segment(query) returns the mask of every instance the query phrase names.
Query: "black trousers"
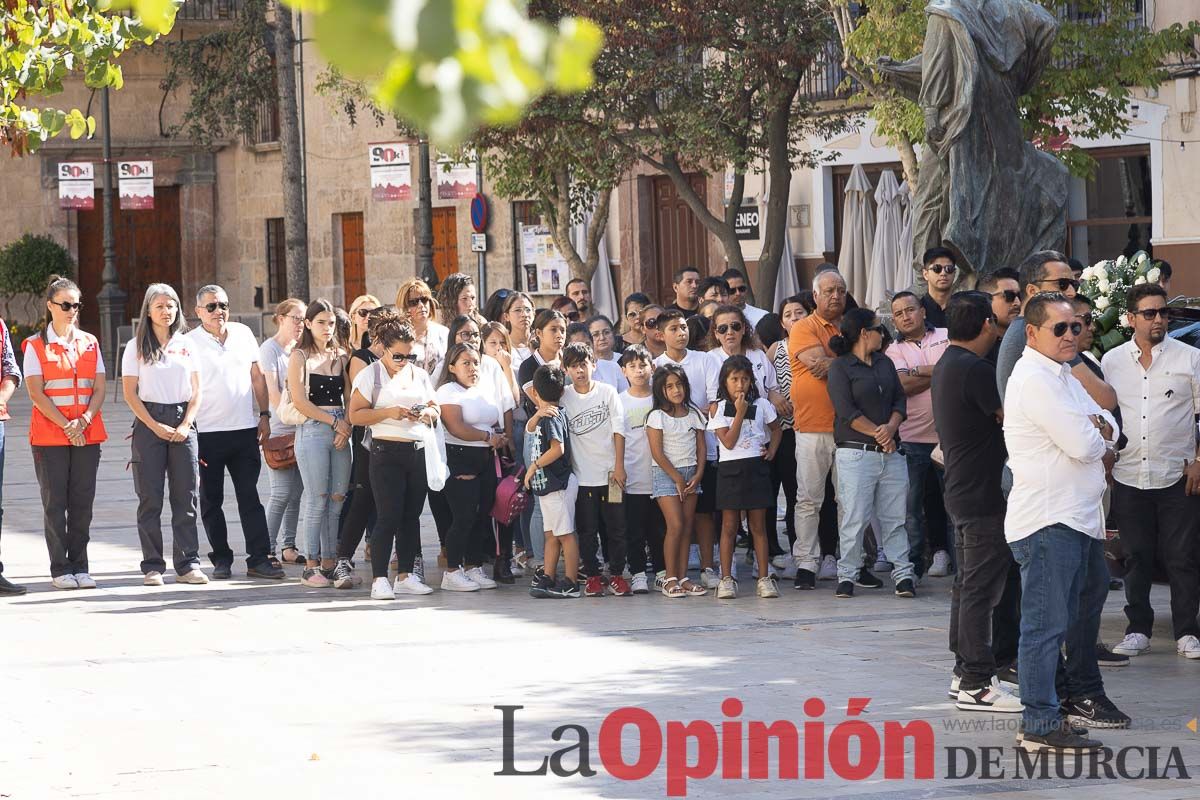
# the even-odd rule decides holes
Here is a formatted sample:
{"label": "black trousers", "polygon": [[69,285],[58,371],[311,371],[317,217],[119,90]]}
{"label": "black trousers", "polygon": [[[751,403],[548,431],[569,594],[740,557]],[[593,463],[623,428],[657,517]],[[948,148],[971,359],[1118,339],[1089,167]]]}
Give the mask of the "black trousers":
{"label": "black trousers", "polygon": [[339,531],[337,557],[341,558],[352,559],[368,527],[372,526],[375,521],[376,509],[370,476],[370,453],[368,449],[355,444],[354,456],[349,496],[350,502],[344,505]]}
{"label": "black trousers", "polygon": [[447,444],[446,448],[449,476],[443,492],[451,510],[452,521],[446,536],[447,567],[454,570],[466,564],[479,565],[497,554],[497,543],[491,512],[494,503],[497,480],[493,449],[489,447],[477,447]]}
{"label": "black trousers", "polygon": [[32,446],[35,473],[40,487],[44,516],[44,530],[49,556],[52,577],[89,572],[87,550],[89,541],[97,474],[101,453],[99,444],[80,446]]}
{"label": "black trousers", "polygon": [[223,508],[224,496],[224,476],[227,469],[233,483],[247,554],[247,565],[252,568],[268,562],[270,541],[264,508],[259,498],[257,483],[261,468],[261,458],[256,427],[232,431],[202,432],[198,434],[198,445],[201,519],[212,550],[208,557],[214,566],[232,566],[234,555],[228,543],[228,528]]}
{"label": "black trousers", "polygon": [[428,491],[428,498],[430,511],[434,521],[440,545],[444,548],[446,544],[446,538],[452,523],[453,515],[448,501],[445,495],[445,490],[440,491]]}
{"label": "black trousers", "polygon": [[1200,530],[1200,497],[1186,495],[1186,477],[1171,486],[1160,489],[1142,490],[1114,481],[1112,505],[1127,555],[1125,580],[1127,632],[1153,636],[1154,612],[1150,604],[1150,594],[1156,559],[1162,562],[1169,582],[1173,633],[1175,639],[1190,635],[1200,636],[1197,614],[1200,609],[1200,552],[1197,541]]}
{"label": "black trousers", "polygon": [[836,493],[831,471],[827,477],[823,504],[819,513],[819,519],[818,538],[821,556],[832,555],[836,557],[839,552],[840,537]]}
{"label": "black trousers", "polygon": [[[1004,535],[1004,514],[956,521],[955,545],[959,568],[954,574],[948,644],[956,659],[955,672],[960,675],[962,689],[979,689],[989,684],[998,666],[1008,662],[1000,660],[997,645],[1011,649],[1015,657],[1015,643],[1019,636],[1019,609],[1013,613],[1011,592],[1015,591],[1019,599],[1020,573]],[[996,631],[1004,630],[1008,638],[997,638]],[[1002,603],[1008,593],[1008,608]]]}
{"label": "black trousers", "polygon": [[611,574],[617,577],[624,572],[626,564],[626,529],[623,503],[607,503],[608,485],[600,486],[579,486],[575,512],[576,531],[579,541],[583,573],[587,577],[600,575],[598,549],[602,518],[607,542],[606,550]]}
{"label": "black trousers", "polygon": [[427,489],[424,451],[416,448],[416,443],[373,439],[371,447],[370,476],[377,514],[376,524],[371,533],[371,561],[373,578],[386,577],[394,542],[400,573],[411,573],[414,559],[420,550],[420,515],[424,506]]}
{"label": "black trousers", "polygon": [[647,551],[653,571],[657,572],[666,570],[664,556],[665,520],[656,501],[649,495],[624,494],[623,498],[624,502],[626,534],[627,538],[627,558],[631,574],[644,572],[647,561]]}
{"label": "black trousers", "polygon": [[[795,540],[794,518],[797,495],[797,485],[795,451],[795,431],[790,425],[783,428],[781,442],[774,459],[770,464],[772,487],[772,497],[777,497],[782,485],[785,495],[785,533],[789,544],[787,552],[790,553]],[[770,554],[774,556],[784,552],[778,545],[778,532],[775,518],[774,509],[768,509],[768,530],[774,531],[774,535],[769,536]]]}

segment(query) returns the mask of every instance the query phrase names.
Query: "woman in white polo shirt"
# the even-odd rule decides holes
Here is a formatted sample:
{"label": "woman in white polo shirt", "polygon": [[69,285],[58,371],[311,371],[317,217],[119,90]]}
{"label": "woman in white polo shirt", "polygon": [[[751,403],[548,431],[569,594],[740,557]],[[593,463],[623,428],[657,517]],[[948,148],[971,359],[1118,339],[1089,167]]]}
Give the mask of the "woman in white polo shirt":
{"label": "woman in white polo shirt", "polygon": [[145,293],[136,336],[126,345],[122,359],[122,384],[125,401],[135,416],[132,438],[132,469],[138,501],[137,523],[143,558],[141,565],[145,586],[161,586],[166,567],[160,518],[163,504],[164,476],[172,511],[173,564],[177,583],[207,584],[209,579],[200,569],[197,521],[199,501],[198,444],[193,424],[201,397],[198,365],[189,349],[190,342],[181,335],[187,330],[176,291],[167,284],[150,284]]}

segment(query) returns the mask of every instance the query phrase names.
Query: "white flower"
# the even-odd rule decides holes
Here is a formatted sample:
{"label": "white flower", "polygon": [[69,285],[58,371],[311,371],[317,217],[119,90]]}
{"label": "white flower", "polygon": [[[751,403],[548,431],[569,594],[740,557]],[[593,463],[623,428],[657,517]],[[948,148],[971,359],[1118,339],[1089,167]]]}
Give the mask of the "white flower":
{"label": "white flower", "polygon": [[1147,279],[1146,276],[1140,276],[1134,281],[1134,285],[1139,285],[1147,283]]}
{"label": "white flower", "polygon": [[1094,302],[1095,309],[1102,312],[1110,306],[1110,302],[1108,298],[1104,296],[1099,296]]}
{"label": "white flower", "polygon": [[1139,267],[1145,264],[1149,259],[1147,255],[1144,251],[1139,251],[1136,261],[1136,263]]}
{"label": "white flower", "polygon": [[1097,279],[1097,288],[1103,293],[1108,293],[1110,289],[1110,283],[1107,276],[1102,276]]}
{"label": "white flower", "polygon": [[1149,283],[1158,283],[1161,276],[1161,269],[1155,266],[1146,273],[1146,278]]}
{"label": "white flower", "polygon": [[1128,262],[1125,256],[1121,254],[1116,261],[1116,266],[1119,270],[1125,268]]}
{"label": "white flower", "polygon": [[1092,280],[1095,276],[1093,271],[1093,267],[1086,267],[1082,272],[1080,278],[1082,280]]}

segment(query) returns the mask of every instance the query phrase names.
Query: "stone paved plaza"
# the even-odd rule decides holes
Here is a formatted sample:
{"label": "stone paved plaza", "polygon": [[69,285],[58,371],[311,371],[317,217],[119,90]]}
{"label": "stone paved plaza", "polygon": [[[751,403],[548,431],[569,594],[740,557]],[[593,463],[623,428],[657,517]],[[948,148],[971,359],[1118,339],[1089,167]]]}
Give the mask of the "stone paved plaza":
{"label": "stone paved plaza", "polygon": [[[670,742],[667,720],[706,720],[720,730],[726,697],[743,701],[742,721],[810,720],[803,701],[822,698],[826,740],[846,715],[847,698],[871,698],[860,718],[882,733],[885,720],[926,720],[936,738],[934,780],[913,780],[910,741],[903,780],[885,780],[882,765],[863,781],[838,778],[827,761],[824,779],[793,780],[781,780],[772,754],[770,780],[692,780],[688,797],[879,798],[991,797],[1200,798],[1200,735],[1186,727],[1200,712],[1200,664],[1176,656],[1164,618],[1166,587],[1154,588],[1160,619],[1153,650],[1126,669],[1105,671],[1109,695],[1135,719],[1136,730],[1098,733],[1107,746],[1157,747],[1160,772],[1173,746],[1192,779],[1128,780],[1014,777],[1014,716],[958,713],[945,695],[953,659],[946,649],[950,579],[927,579],[915,601],[864,590],[854,600],[835,600],[830,583],[804,594],[787,589],[780,600],[646,597],[534,601],[520,584],[490,592],[372,602],[366,592],[304,589],[293,567],[282,584],[246,580],[240,557],[232,581],[203,586],[141,586],[132,479],[126,469],[130,415],[119,400],[106,403],[110,441],[104,448],[90,556],[98,591],[57,592],[50,588],[38,497],[26,435],[29,403],[21,390],[8,429],[3,550],[7,577],[31,587],[26,596],[1,601],[0,799],[31,800],[72,797],[187,798],[329,797],[362,798],[442,796],[651,798],[667,796],[667,755],[644,781],[619,781],[600,763],[600,729],[607,714],[632,705],[652,713]],[[522,705],[515,722],[515,767],[532,771],[546,755],[577,742],[577,732],[552,741],[554,728],[572,723],[588,730],[593,777],[502,777],[503,741],[499,705]],[[993,772],[1007,777],[946,779],[948,748],[1004,747]],[[1116,642],[1123,631],[1122,596],[1113,592],[1105,611],[1103,638]],[[436,535],[426,515],[423,540],[426,564],[435,565]],[[626,728],[624,761],[637,762],[635,727]],[[1129,756],[1127,770],[1150,769],[1147,751]],[[241,540],[231,499],[232,545]],[[562,759],[568,770],[579,762],[575,750]],[[693,746],[688,764],[702,757]]]}

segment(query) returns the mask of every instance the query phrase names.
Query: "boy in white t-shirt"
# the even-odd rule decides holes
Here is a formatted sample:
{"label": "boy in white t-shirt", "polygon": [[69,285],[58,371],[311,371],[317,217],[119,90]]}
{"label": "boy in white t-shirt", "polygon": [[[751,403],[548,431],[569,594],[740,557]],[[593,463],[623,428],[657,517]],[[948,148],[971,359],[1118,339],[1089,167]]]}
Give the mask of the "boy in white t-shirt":
{"label": "boy in white t-shirt", "polygon": [[621,356],[620,365],[630,387],[619,396],[625,416],[625,464],[627,476],[624,497],[628,558],[632,578],[631,589],[634,594],[648,593],[649,587],[645,568],[647,545],[655,572],[666,570],[663,561],[663,537],[665,527],[661,511],[652,498],[651,456],[646,431],[646,420],[653,406],[651,383],[653,373],[652,356],[642,345],[630,345]]}
{"label": "boy in white t-shirt", "polygon": [[610,591],[617,596],[631,595],[631,587],[624,577],[626,549],[624,512],[619,498],[609,498],[610,488],[623,491],[626,482],[625,461],[625,426],[624,413],[615,388],[593,379],[595,361],[590,346],[574,342],[564,349],[561,363],[572,385],[565,387],[561,405],[566,415],[571,443],[571,464],[579,486],[576,504],[575,520],[586,582],[584,594],[590,597],[604,596],[606,583],[601,573],[598,555],[598,545],[602,519],[606,538],[611,577],[607,582]]}

